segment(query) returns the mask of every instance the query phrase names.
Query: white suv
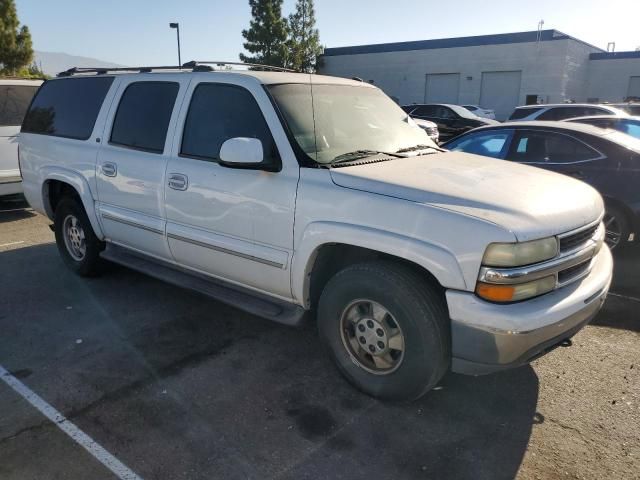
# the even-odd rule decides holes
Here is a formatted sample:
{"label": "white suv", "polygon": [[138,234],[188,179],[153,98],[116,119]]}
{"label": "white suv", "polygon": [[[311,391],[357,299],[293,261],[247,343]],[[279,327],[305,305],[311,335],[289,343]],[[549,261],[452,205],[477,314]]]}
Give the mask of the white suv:
{"label": "white suv", "polygon": [[30,102],[43,81],[37,80],[29,80],[0,77],[0,196],[21,193],[21,181],[18,163],[18,136],[21,124]]}
{"label": "white suv", "polygon": [[52,219],[59,251],[68,266],[80,275],[93,275],[104,258],[216,298],[275,321],[297,326],[314,309],[320,337],[343,374],[359,389],[382,398],[416,398],[432,388],[449,369],[475,375],[523,365],[571,337],[600,311],[611,281],[612,257],[603,240],[603,201],[597,192],[583,182],[539,169],[438,149],[392,100],[371,84],[338,78],[282,72],[238,71],[209,71],[206,65],[191,63],[183,71],[99,72],[75,70],[42,86],[25,119],[19,147],[25,193],[32,207]]}

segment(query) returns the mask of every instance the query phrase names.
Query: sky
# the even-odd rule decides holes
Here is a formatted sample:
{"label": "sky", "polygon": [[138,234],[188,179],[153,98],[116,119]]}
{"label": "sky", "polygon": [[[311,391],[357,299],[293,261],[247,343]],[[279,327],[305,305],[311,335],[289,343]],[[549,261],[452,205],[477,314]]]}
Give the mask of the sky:
{"label": "sky", "polygon": [[[54,0],[15,0],[20,20],[30,28],[35,50],[84,56],[130,66],[176,64],[177,52],[175,30],[169,29],[168,22],[180,22],[182,60],[237,60],[242,48],[242,29],[247,28],[250,20],[250,9],[247,0]],[[616,51],[633,50],[640,46],[640,30],[637,25],[640,14],[640,0],[482,0],[431,1],[425,0],[315,0],[317,23],[323,45],[331,47],[536,30],[538,22],[543,19],[545,29],[556,29],[604,49],[608,42],[616,42]],[[295,0],[284,0],[283,13],[287,15],[294,10]]]}

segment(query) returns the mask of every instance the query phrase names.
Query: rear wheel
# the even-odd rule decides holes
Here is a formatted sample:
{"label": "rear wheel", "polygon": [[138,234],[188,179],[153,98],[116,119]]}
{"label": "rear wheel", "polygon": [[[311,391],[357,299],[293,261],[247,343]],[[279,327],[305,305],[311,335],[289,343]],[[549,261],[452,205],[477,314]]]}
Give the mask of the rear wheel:
{"label": "rear wheel", "polygon": [[91,276],[97,273],[100,261],[99,253],[104,249],[104,243],[97,238],[82,205],[74,198],[67,197],[62,199],[56,208],[54,222],[54,229],[58,250],[66,265],[76,273],[82,276]]}
{"label": "rear wheel", "polygon": [[403,400],[416,399],[435,386],[448,369],[450,362],[450,328],[443,295],[421,275],[406,267],[389,262],[372,262],[350,266],[335,275],[327,284],[320,298],[318,309],[318,325],[320,336],[343,375],[355,386],[366,393],[380,398]]}
{"label": "rear wheel", "polygon": [[606,231],[606,235],[605,239],[607,244],[612,250],[617,248],[620,249],[627,245],[631,230],[630,223],[625,213],[620,208],[610,205],[606,205],[605,214],[603,221]]}

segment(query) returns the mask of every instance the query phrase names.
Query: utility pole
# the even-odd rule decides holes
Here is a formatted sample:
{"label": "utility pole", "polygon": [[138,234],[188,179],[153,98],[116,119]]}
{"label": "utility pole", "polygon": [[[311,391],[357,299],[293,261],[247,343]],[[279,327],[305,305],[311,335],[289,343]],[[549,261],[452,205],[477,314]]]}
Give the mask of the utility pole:
{"label": "utility pole", "polygon": [[171,23],[169,24],[170,28],[175,29],[176,29],[177,33],[177,37],[178,57],[178,64],[181,69],[182,64],[181,59],[180,40],[180,36],[179,23],[175,22],[176,23]]}

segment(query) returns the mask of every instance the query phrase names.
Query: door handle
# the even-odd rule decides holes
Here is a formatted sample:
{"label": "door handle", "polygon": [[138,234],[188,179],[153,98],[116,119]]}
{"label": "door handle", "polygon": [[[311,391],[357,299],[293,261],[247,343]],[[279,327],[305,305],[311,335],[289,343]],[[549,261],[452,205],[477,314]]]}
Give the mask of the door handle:
{"label": "door handle", "polygon": [[111,177],[115,177],[117,174],[117,165],[113,163],[109,162],[102,164],[101,168],[102,172],[105,176]]}
{"label": "door handle", "polygon": [[182,174],[177,173],[173,173],[168,175],[168,186],[175,190],[183,191],[187,190],[188,186],[188,180],[187,176]]}

